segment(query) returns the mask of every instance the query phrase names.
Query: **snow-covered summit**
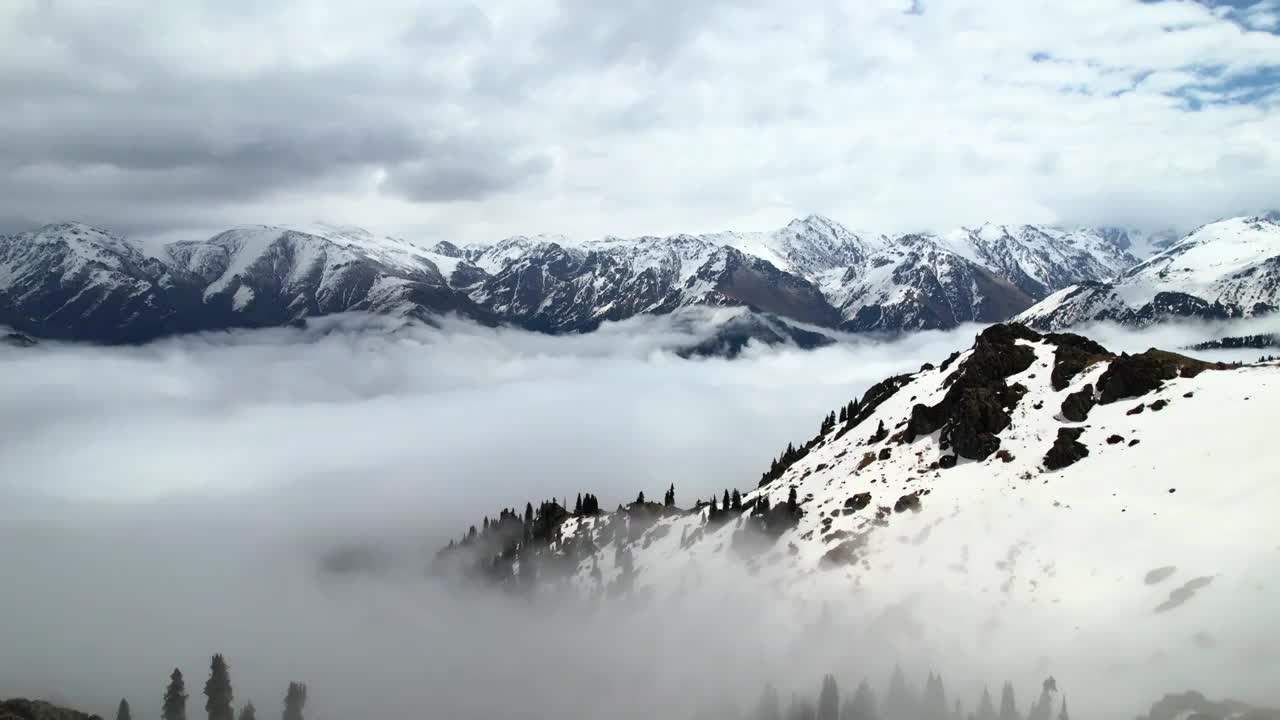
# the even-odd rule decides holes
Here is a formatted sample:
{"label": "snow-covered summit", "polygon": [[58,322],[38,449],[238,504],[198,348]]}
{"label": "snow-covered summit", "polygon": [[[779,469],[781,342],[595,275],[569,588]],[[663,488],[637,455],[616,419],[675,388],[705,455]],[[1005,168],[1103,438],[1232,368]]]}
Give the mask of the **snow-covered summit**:
{"label": "snow-covered summit", "polygon": [[1103,320],[1142,324],[1170,317],[1229,318],[1265,314],[1280,308],[1280,223],[1265,217],[1240,217],[1206,224],[1156,255],[1126,270],[1114,282],[1085,284],[1066,288],[1048,297],[1019,316],[1019,320],[1042,328],[1062,328],[1078,323]]}
{"label": "snow-covered summit", "polygon": [[[1141,265],[1128,249],[1134,244],[1124,230],[988,224],[936,234],[890,235],[853,231],[830,219],[812,215],[767,232],[728,232],[573,241],[560,236],[512,236],[490,245],[433,244],[377,235],[361,228],[320,224],[240,226],[205,239],[174,242],[145,252],[125,238],[74,222],[0,238],[0,320],[33,335],[87,340],[136,341],[183,331],[282,324],[317,315],[356,310],[429,318],[451,312],[488,323],[505,322],[544,332],[580,332],[639,314],[663,314],[688,306],[742,306],[791,320],[840,330],[897,332],[1004,320],[1067,287],[1107,287],[1142,268],[1160,266],[1169,286],[1200,282],[1203,273],[1182,272],[1167,251]],[[1223,303],[1270,303],[1275,285],[1256,281],[1274,270],[1236,264],[1217,294]],[[1254,249],[1268,242],[1245,243],[1226,230],[1209,238],[1205,230],[1187,240],[1209,248],[1232,243]],[[1206,253],[1183,242],[1184,262],[1198,261]],[[1271,220],[1236,221],[1246,236]]]}

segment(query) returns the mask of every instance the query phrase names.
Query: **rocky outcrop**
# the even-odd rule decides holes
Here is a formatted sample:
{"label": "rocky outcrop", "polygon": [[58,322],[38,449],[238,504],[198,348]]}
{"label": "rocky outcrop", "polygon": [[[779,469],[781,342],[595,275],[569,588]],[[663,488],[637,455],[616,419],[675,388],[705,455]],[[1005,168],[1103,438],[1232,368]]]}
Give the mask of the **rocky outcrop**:
{"label": "rocky outcrop", "polygon": [[984,459],[997,451],[1000,443],[997,434],[1007,428],[1011,420],[1010,412],[1026,391],[1021,385],[1009,385],[1005,379],[1029,368],[1035,359],[1035,352],[1029,347],[1017,344],[1017,340],[1040,340],[1040,335],[1020,325],[995,325],[979,335],[970,355],[944,383],[950,387],[940,402],[932,406],[918,404],[913,407],[907,426],[900,437],[902,442],[911,442],[918,437],[941,431],[940,442],[944,448],[953,448],[957,455],[974,460]]}
{"label": "rocky outcrop", "polygon": [[1087,417],[1089,412],[1095,404],[1094,389],[1091,384],[1086,384],[1082,389],[1074,393],[1069,394],[1064,400],[1061,407],[1062,416],[1067,420],[1073,422],[1083,422]]}
{"label": "rocky outcrop", "polygon": [[1089,448],[1077,440],[1083,432],[1083,428],[1059,428],[1056,440],[1046,455],[1043,462],[1045,468],[1051,472],[1068,466],[1089,455]]}
{"label": "rocky outcrop", "polygon": [[1076,375],[1095,363],[1114,357],[1103,346],[1083,336],[1071,333],[1052,333],[1045,335],[1045,339],[1056,344],[1054,368],[1051,374],[1052,387],[1056,390],[1064,390]]}
{"label": "rocky outcrop", "polygon": [[1193,377],[1206,370],[1215,369],[1230,369],[1228,365],[1221,363],[1210,363],[1165,351],[1151,349],[1136,355],[1122,354],[1111,362],[1098,380],[1099,400],[1100,404],[1108,404],[1121,399],[1142,396],[1163,386],[1164,382],[1179,377]]}

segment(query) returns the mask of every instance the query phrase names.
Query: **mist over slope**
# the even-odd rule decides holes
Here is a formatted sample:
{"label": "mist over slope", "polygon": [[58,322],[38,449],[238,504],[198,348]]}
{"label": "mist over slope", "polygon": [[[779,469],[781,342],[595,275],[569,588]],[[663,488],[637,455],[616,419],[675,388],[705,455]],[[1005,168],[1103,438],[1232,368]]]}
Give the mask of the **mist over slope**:
{"label": "mist over slope", "polygon": [[[189,672],[193,686],[215,650],[230,657],[238,695],[268,711],[288,680],[305,679],[313,688],[308,718],[420,717],[425,706],[451,717],[600,717],[653,717],[674,696],[691,709],[740,697],[745,710],[765,683],[805,691],[825,672],[883,680],[898,662],[916,679],[931,670],[945,674],[952,692],[975,698],[982,685],[1013,678],[1025,698],[1047,665],[1021,659],[1042,654],[1062,679],[1126,716],[1148,705],[1151,696],[1132,702],[1108,683],[1167,687],[1168,666],[1134,667],[1120,680],[1089,646],[937,650],[951,636],[949,615],[851,614],[847,596],[801,606],[765,591],[734,562],[717,562],[704,589],[659,602],[641,596],[605,603],[558,595],[532,601],[444,590],[426,576],[434,550],[481,514],[519,499],[564,498],[589,487],[609,509],[643,489],[656,498],[674,482],[682,504],[731,486],[748,493],[781,447],[813,436],[827,410],[886,377],[911,372],[969,346],[978,328],[912,335],[890,344],[858,339],[810,352],[750,347],[736,360],[680,358],[665,348],[681,331],[657,321],[584,336],[558,337],[460,325],[442,330],[412,326],[374,333],[342,325],[188,337],[137,348],[92,348],[54,343],[0,349],[4,521],[0,526],[0,573],[23,591],[0,594],[0,695],[42,695],[106,715],[122,695],[131,697],[138,720],[155,719],[164,678],[176,663]],[[1152,339],[1112,328],[1111,348],[1143,351]],[[1203,690],[1250,681],[1234,667],[1232,678],[1198,675]],[[1162,340],[1203,339],[1210,328],[1164,328]],[[1264,639],[1266,620],[1240,619]],[[1253,351],[1204,357],[1255,359]]]}

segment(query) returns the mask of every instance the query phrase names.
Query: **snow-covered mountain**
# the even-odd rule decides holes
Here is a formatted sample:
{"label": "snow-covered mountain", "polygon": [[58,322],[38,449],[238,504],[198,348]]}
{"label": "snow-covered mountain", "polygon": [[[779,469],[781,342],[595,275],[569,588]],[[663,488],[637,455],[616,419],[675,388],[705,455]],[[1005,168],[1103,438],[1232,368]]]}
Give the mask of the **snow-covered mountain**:
{"label": "snow-covered mountain", "polygon": [[619,238],[573,243],[558,237],[512,237],[491,245],[459,246],[444,241],[428,247],[354,228],[258,226],[234,228],[205,240],[181,241],[150,250],[109,232],[72,222],[0,238],[0,322],[38,336],[113,342],[139,341],[174,333],[224,328],[273,326],[338,312],[362,311],[430,318],[446,313],[552,333],[590,331],[603,322],[645,314],[665,314],[687,306],[741,306],[798,323],[853,331],[945,328],[969,321],[992,322],[1007,319],[1055,290],[1080,283],[1107,281],[1139,261],[1128,252],[1129,236],[1113,230],[988,225],[941,234],[882,235],[853,232],[828,219],[810,215],[771,232]]}
{"label": "snow-covered mountain", "polygon": [[[1280,627],[1262,621],[1280,600],[1273,572],[1280,530],[1265,509],[1280,505],[1280,485],[1272,481],[1280,450],[1267,440],[1280,419],[1280,366],[1274,363],[1238,367],[1214,364],[1160,351],[1116,356],[1087,338],[1068,334],[1041,335],[1018,325],[995,325],[982,333],[971,348],[914,373],[888,378],[823,421],[818,434],[789,448],[758,478],[743,478],[745,486],[683,510],[672,502],[680,486],[644,489],[671,493],[662,503],[635,501],[613,512],[598,512],[598,501],[588,492],[580,513],[550,502],[522,514],[518,505],[437,555],[437,571],[470,570],[507,587],[564,588],[601,596],[638,594],[649,599],[683,596],[705,585],[767,599],[801,624],[825,603],[838,603],[842,617],[876,618],[944,656],[986,662],[1035,638],[1035,653],[1064,663],[1087,652],[1089,665],[1102,674],[1143,667],[1145,675],[1176,683],[1261,660],[1248,649],[1276,647]],[[720,585],[728,567],[741,571],[742,586]]]}
{"label": "snow-covered mountain", "polygon": [[1257,316],[1280,308],[1280,222],[1266,217],[1232,218],[1202,226],[1175,244],[1121,274],[1114,282],[1090,282],[1061,289],[1020,315],[1017,320],[1040,328],[1059,329],[1086,322],[1103,320],[1140,325],[1175,317],[1215,319]]}

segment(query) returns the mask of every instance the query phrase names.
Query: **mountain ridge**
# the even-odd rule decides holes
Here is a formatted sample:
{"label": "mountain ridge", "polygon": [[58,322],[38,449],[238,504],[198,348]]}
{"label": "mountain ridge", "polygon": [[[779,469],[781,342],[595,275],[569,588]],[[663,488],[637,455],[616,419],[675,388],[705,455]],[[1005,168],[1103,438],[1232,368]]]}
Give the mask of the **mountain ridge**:
{"label": "mountain ridge", "polygon": [[1178,242],[1130,268],[1110,282],[1087,282],[1060,289],[1014,318],[1041,329],[1060,329],[1089,322],[1108,321],[1141,326],[1173,318],[1224,319],[1260,316],[1280,310],[1280,222],[1264,215],[1229,219],[1203,225]]}
{"label": "mountain ridge", "polygon": [[843,614],[903,631],[935,618],[928,633],[909,635],[953,660],[966,648],[982,648],[975,661],[1036,639],[1036,653],[1052,657],[1086,646],[1115,668],[1145,667],[1154,653],[1173,658],[1189,677],[1255,661],[1247,650],[1276,632],[1250,621],[1279,597],[1266,578],[1280,534],[1256,508],[1280,500],[1267,468],[1280,458],[1264,439],[1280,417],[1280,365],[1270,362],[1245,366],[1210,363],[1154,349],[1136,355],[1114,354],[1084,336],[996,324],[979,334],[972,347],[912,373],[889,377],[822,419],[815,436],[787,447],[757,481],[677,505],[679,477],[659,502],[641,495],[610,513],[592,493],[502,510],[441,550],[432,567],[514,592],[571,592],[593,597],[635,596],[654,603],[699,592],[742,593],[789,609],[798,623],[839,602]]}
{"label": "mountain ridge", "polygon": [[183,240],[148,249],[116,234],[79,223],[62,223],[0,238],[0,323],[36,336],[102,342],[139,342],[177,333],[245,327],[277,326],[337,312],[361,311],[431,320],[450,312],[487,324],[507,323],[542,332],[587,332],[604,322],[644,314],[665,314],[690,305],[740,306],[795,321],[845,331],[898,331],[953,327],[965,321],[995,322],[1030,306],[1045,289],[1109,278],[1134,258],[1106,231],[987,225],[946,235],[918,234],[895,237],[855,232],[815,214],[770,232],[603,239],[572,243],[558,236],[514,236],[490,245],[458,245],[443,241],[429,247],[351,227],[256,225],[237,226],[204,240]]}

